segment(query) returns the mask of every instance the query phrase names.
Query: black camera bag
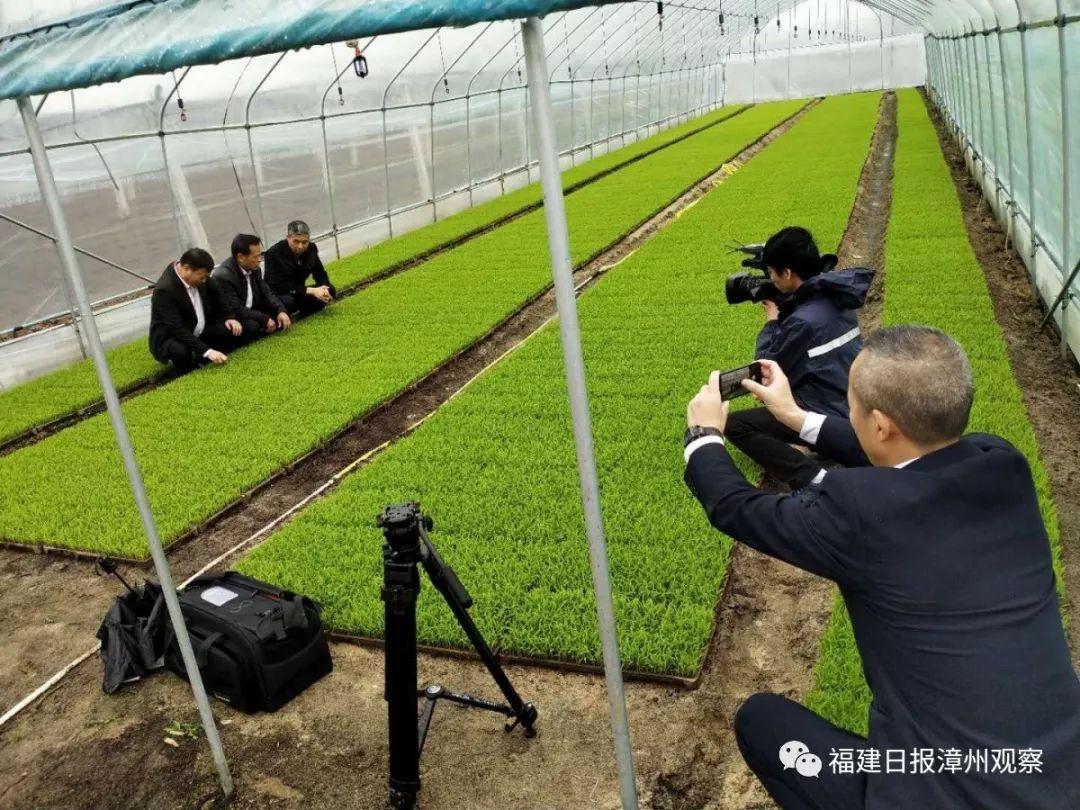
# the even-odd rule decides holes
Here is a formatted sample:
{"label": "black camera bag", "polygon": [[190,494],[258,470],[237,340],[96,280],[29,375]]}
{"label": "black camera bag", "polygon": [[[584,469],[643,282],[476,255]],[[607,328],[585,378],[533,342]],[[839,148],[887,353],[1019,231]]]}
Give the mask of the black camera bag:
{"label": "black camera bag", "polygon": [[[245,712],[274,711],[333,669],[320,614],[320,608],[313,600],[230,571],[198,577],[180,593],[180,603],[200,671],[208,692]],[[186,679],[186,671],[178,646],[173,642],[166,655],[166,667]]]}

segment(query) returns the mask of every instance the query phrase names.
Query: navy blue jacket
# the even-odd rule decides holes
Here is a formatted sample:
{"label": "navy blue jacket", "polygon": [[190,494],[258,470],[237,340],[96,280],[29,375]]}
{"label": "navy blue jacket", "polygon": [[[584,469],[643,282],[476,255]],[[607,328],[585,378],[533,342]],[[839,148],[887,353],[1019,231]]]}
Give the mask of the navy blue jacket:
{"label": "navy blue jacket", "polygon": [[852,268],[822,273],[807,280],[790,296],[779,304],[779,320],[768,322],[758,335],[755,358],[775,360],[789,378],[795,399],[804,409],[822,414],[847,417],[849,412],[846,398],[849,368],[862,347],[855,310],[862,306],[875,272],[867,268]]}
{"label": "navy blue jacket", "polygon": [[[868,745],[884,754],[888,749],[1041,749],[1042,773],[869,774],[866,808],[978,808],[982,810],[1075,810],[1080,807],[1080,684],[1072,667],[1060,616],[1049,543],[1026,458],[1002,438],[974,433],[903,468],[859,467],[828,471],[822,482],[791,495],[768,495],[748,484],[719,443],[702,445],[691,455],[684,478],[717,529],[760,551],[838,583],[848,609],[872,698]],[[823,453],[856,464],[862,454],[848,420],[826,417],[817,442]]]}

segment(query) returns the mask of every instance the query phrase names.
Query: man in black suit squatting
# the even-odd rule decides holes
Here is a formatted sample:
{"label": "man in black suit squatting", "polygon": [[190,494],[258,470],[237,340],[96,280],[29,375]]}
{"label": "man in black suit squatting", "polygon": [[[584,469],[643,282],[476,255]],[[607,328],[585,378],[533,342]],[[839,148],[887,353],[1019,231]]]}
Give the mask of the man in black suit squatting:
{"label": "man in black suit squatting", "polygon": [[[834,459],[857,467],[827,471],[821,481],[791,495],[766,494],[750,485],[733,464],[723,444],[728,404],[721,401],[716,373],[689,405],[685,479],[716,529],[768,555],[837,582],[849,612],[871,697],[868,739],[847,732],[783,696],[762,693],[748,698],[733,721],[742,756],[782,809],[1073,810],[1080,807],[1080,688],[1063,632],[1049,543],[1026,458],[1002,438],[984,434],[964,435],[974,397],[970,364],[957,342],[930,327],[898,326],[871,335],[851,368],[848,395],[851,419],[809,413],[798,406],[778,364],[764,360],[764,384],[743,382],[781,423]],[[869,767],[841,768],[834,751]]]}
{"label": "man in black suit squatting", "polygon": [[[288,311],[302,317],[320,311],[337,297],[337,290],[331,282],[319,256],[317,245],[310,238],[310,229],[306,222],[296,220],[288,223],[286,238],[274,244],[264,253],[266,281]],[[315,283],[311,286],[306,285],[309,278]]]}
{"label": "man in black suit squatting", "polygon": [[250,234],[238,234],[232,241],[230,248],[230,257],[215,268],[211,277],[211,284],[215,285],[222,300],[241,323],[245,337],[252,339],[281,330],[288,330],[292,324],[289,314],[282,302],[266,283],[261,270],[262,256],[261,241],[258,236]]}
{"label": "man in black suit squatting", "polygon": [[228,360],[227,353],[243,344],[242,326],[208,282],[214,263],[209,253],[199,248],[190,248],[176,261],[168,265],[155,285],[152,293],[149,344],[152,355],[161,363],[171,363],[182,373],[205,364],[224,364]]}

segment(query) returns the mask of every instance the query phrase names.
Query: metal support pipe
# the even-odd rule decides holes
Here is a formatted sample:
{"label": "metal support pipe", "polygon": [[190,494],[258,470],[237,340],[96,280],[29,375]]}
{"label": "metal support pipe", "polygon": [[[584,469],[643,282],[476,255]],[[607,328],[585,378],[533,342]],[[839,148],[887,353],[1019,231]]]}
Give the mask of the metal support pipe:
{"label": "metal support pipe", "polygon": [[[1072,157],[1070,151],[1072,140],[1071,104],[1075,101],[1070,96],[1068,78],[1068,66],[1069,52],[1066,46],[1065,25],[1061,24],[1058,29],[1059,60],[1062,126],[1062,175],[1063,189],[1062,212],[1062,269],[1068,268],[1072,261],[1072,233],[1075,226],[1072,215]],[[1066,318],[1071,282],[1077,274],[1074,269],[1071,279],[1065,279],[1062,289],[1057,297],[1057,302],[1064,302],[1060,327],[1060,350],[1062,357],[1067,356],[1068,348],[1066,328]],[[1061,0],[1057,0],[1057,10],[1060,18],[1063,14]]]}
{"label": "metal support pipe", "polygon": [[1023,75],[1026,145],[1028,169],[1028,220],[1030,227],[1030,248],[1029,255],[1031,262],[1029,269],[1030,280],[1034,291],[1034,261],[1039,245],[1036,233],[1035,174],[1034,158],[1035,150],[1033,139],[1033,108],[1031,96],[1031,75],[1029,47],[1027,39],[1027,26],[1022,24],[1020,32],[1022,71]]}
{"label": "metal support pipe", "polygon": [[975,153],[973,137],[975,130],[975,110],[971,95],[970,69],[966,55],[966,51],[961,40],[955,40],[954,44],[959,72],[958,77],[961,90],[961,96],[963,113],[962,132],[964,141],[974,157]]}
{"label": "metal support pipe", "polygon": [[[476,42],[480,40],[495,23],[489,21],[474,38],[439,76],[433,85],[430,97],[429,139],[430,159],[429,173],[432,192],[432,217],[433,221],[438,219],[436,199],[438,195],[436,180],[436,153],[435,134],[436,130],[434,117],[436,104],[435,97],[439,87],[448,77],[450,73],[465,56]],[[467,185],[472,186],[471,173],[467,180]],[[468,119],[468,100],[466,97],[466,118]],[[468,144],[466,140],[466,154],[469,150]],[[470,191],[470,204],[473,197]],[[468,120],[466,129],[468,133]],[[455,101],[460,99],[450,99]]]}
{"label": "metal support pipe", "polygon": [[167,107],[174,94],[178,93],[178,88],[190,72],[191,67],[187,67],[183,72],[163,101],[159,113],[159,125],[158,134],[163,160],[163,166],[169,191],[169,195],[177,237],[178,254],[186,249],[185,241],[181,229],[181,219],[171,178],[168,155],[165,139],[164,124],[164,118]]}
{"label": "metal support pipe", "polygon": [[40,189],[54,228],[64,271],[75,294],[106,405],[147,539],[158,578],[192,689],[200,718],[210,747],[224,797],[230,799],[234,792],[234,786],[207,695],[181,611],[169,565],[162,546],[108,364],[75,253],[52,170],[33,106],[27,97],[19,97],[17,103],[22,119]]}
{"label": "metal support pipe", "polygon": [[792,51],[792,42],[793,22],[794,6],[789,7],[787,36],[788,40],[787,56],[785,98],[791,100],[791,73]]}
{"label": "metal support pipe", "polygon": [[984,111],[985,107],[982,95],[982,87],[979,76],[978,55],[975,45],[975,40],[973,36],[969,41],[971,56],[970,63],[972,68],[970,79],[974,86],[973,90],[976,104],[977,140],[977,148],[976,153],[982,165],[982,172],[985,177],[986,169],[985,153],[988,141],[986,134]]}
{"label": "metal support pipe", "polygon": [[885,60],[884,37],[884,32],[883,19],[881,14],[874,6],[867,6],[875,15],[879,24],[879,42],[880,74],[880,88],[883,92],[886,87]]}
{"label": "metal support pipe", "polygon": [[574,292],[566,215],[558,163],[553,115],[541,25],[538,18],[531,17],[522,22],[522,29],[544,199],[544,208],[577,456],[586,531],[589,543],[591,564],[620,789],[623,810],[636,810],[638,806],[628,722],[619,654],[588,404],[579,326]]}
{"label": "metal support pipe", "polygon": [[253,175],[253,187],[255,196],[257,216],[259,220],[258,225],[263,238],[267,238],[267,226],[262,201],[261,189],[259,181],[259,170],[256,160],[250,123],[250,113],[253,100],[262,87],[286,56],[287,51],[280,54],[263,76],[249,95],[245,104],[244,125]]}
{"label": "metal support pipe", "polygon": [[853,93],[853,59],[850,28],[850,21],[851,1],[845,3],[844,12],[845,10],[845,38],[847,41],[848,65],[848,75],[849,83],[848,94]]}
{"label": "metal support pipe", "polygon": [[[986,83],[987,81],[987,104],[989,110],[991,137],[990,144],[992,152],[992,161],[994,166],[995,188],[1000,188],[998,181],[1000,170],[1000,158],[997,131],[997,125],[992,82],[991,61],[991,55],[989,41],[989,34],[983,37]],[[986,165],[984,161],[984,170]]]}
{"label": "metal support pipe", "polygon": [[[341,79],[346,72],[353,68],[353,62],[351,59],[336,75],[334,79],[326,86],[322,95],[320,105],[320,120],[324,162],[327,186],[327,194],[331,217],[331,231],[335,249],[335,255],[337,259],[341,259],[341,252],[339,238],[339,230],[333,181],[333,174],[331,165],[327,132],[325,104],[330,91]],[[361,49],[361,54],[370,47],[377,37],[372,36]],[[268,238],[265,233],[262,238]],[[328,47],[333,48],[333,43]]]}
{"label": "metal support pipe", "polygon": [[435,29],[420,46],[398,70],[384,88],[380,110],[381,114],[384,157],[384,186],[387,206],[386,217],[389,238],[393,238],[393,208],[391,196],[389,143],[387,129],[386,102],[391,88],[397,80],[433,39],[437,36],[441,29]]}
{"label": "metal support pipe", "polygon": [[[1004,189],[1010,211],[1010,216],[1014,216],[1015,182],[1012,155],[1012,137],[1009,111],[1008,106],[1009,92],[1006,80],[1007,72],[1002,34],[999,29],[996,35],[998,48],[1001,74],[1005,138],[1005,159],[1007,166],[1008,187]],[[1002,183],[998,172],[999,182]]]}
{"label": "metal support pipe", "polygon": [[972,130],[971,119],[972,108],[969,102],[969,85],[966,79],[966,61],[963,55],[963,51],[959,40],[951,40],[950,45],[952,50],[956,72],[958,109],[960,114],[957,119],[958,127],[958,134],[961,140],[962,152],[966,153],[970,145],[970,139],[969,134]]}
{"label": "metal support pipe", "polygon": [[[139,280],[152,285],[156,279],[145,276],[138,272],[130,269],[96,253],[73,244],[73,249],[78,253],[100,262]],[[0,220],[5,221],[12,225],[28,231],[48,240],[55,244],[58,238],[50,233],[0,211]]]}

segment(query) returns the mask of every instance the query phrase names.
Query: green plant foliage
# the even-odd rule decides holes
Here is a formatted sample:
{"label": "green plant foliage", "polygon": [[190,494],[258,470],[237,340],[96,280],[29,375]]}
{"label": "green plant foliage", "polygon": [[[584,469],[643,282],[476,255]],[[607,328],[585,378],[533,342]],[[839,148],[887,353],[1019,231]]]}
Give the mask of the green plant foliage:
{"label": "green plant foliage", "polygon": [[[52,372],[0,394],[0,442],[16,437],[30,429],[74,413],[101,400],[101,390],[92,360],[86,359],[68,367]],[[168,370],[150,355],[146,339],[141,339],[107,351],[106,356],[116,387],[121,391],[161,375]]]}
{"label": "green plant foliage", "polygon": [[[542,195],[539,183],[533,183],[439,221],[388,240],[334,263],[330,270],[335,283],[341,286],[352,285],[388,268],[424,254],[540,203]],[[562,175],[564,190],[572,190],[600,175],[624,166],[674,142],[722,122],[742,112],[749,105],[737,105],[719,109],[566,170]]]}
{"label": "green plant foliage", "polygon": [[[1004,338],[997,324],[983,273],[968,241],[960,204],[925,105],[916,90],[901,91],[898,110],[899,139],[896,153],[893,205],[887,238],[884,317],[884,324],[923,323],[942,329],[962,343],[972,362],[976,394],[969,430],[1000,435],[1024,453],[1030,463],[1051,545],[1059,589],[1062,581],[1060,537],[1048,479],[1040,459],[1037,441],[1009,362]],[[864,678],[850,622],[840,598],[823,638],[808,705],[836,724],[861,734],[867,733],[867,717],[871,694]]]}
{"label": "green plant foliage", "polygon": [[[824,244],[836,245],[845,227],[875,121],[877,94],[830,98],[583,295],[578,304],[622,657],[627,667],[669,673],[691,673],[700,668],[732,542],[713,530],[682,482],[681,440],[686,402],[712,369],[733,367],[750,359],[763,316],[759,307],[725,305],[723,275],[740,269],[729,245],[759,239],[795,221],[812,228]],[[386,503],[417,499],[436,520],[435,542],[476,599],[475,618],[490,640],[508,652],[598,663],[600,650],[557,323],[549,325],[439,410],[433,418],[350,477],[333,494],[305,511],[240,564],[243,571],[321,599],[327,621],[336,628],[369,636],[382,635],[380,535],[372,520]],[[426,584],[419,605],[420,636],[425,642],[457,646],[466,643],[444,603]]]}
{"label": "green plant foliage", "polygon": [[[425,254],[521,211],[541,199],[539,184],[533,184],[328,264],[328,270],[338,289],[345,289],[403,262]],[[0,443],[34,427],[76,412],[101,400],[101,391],[92,361],[86,360],[0,394]],[[680,139],[716,125],[744,110],[747,105],[736,105],[717,110],[586,162],[563,173],[563,188],[574,189],[600,175],[622,167]],[[108,351],[107,356],[116,386],[121,391],[162,376],[168,369],[149,354],[145,338]]]}
{"label": "green plant foliage", "polygon": [[[167,543],[238,498],[241,494],[486,333],[549,283],[550,275],[543,210],[538,210],[348,298],[285,334],[261,341],[238,355],[226,366],[206,369],[125,402],[124,409],[161,535]],[[144,556],[147,550],[107,417],[102,414],[0,459],[0,537],[23,543],[39,543],[126,556]],[[566,198],[573,258],[578,263],[609,245],[801,106],[803,102],[784,102],[755,108],[597,181]]]}

